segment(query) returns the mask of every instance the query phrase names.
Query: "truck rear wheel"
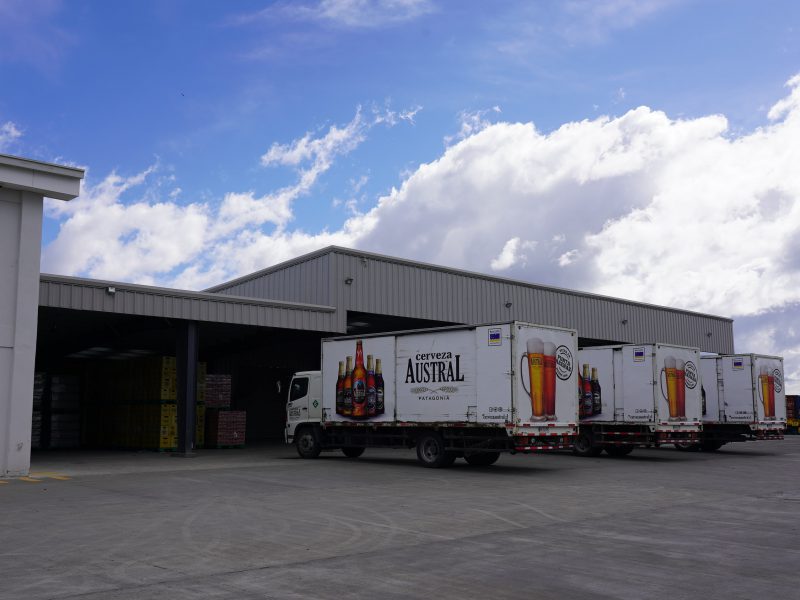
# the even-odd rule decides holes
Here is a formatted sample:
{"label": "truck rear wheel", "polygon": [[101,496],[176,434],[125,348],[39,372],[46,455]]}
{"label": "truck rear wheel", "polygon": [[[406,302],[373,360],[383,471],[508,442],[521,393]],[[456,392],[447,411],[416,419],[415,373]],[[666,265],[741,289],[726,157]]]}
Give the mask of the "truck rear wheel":
{"label": "truck rear wheel", "polygon": [[359,457],[364,453],[365,449],[364,447],[343,447],[341,449],[344,455],[349,458],[355,458]]}
{"label": "truck rear wheel", "polygon": [[605,450],[609,456],[614,457],[622,457],[630,454],[633,450],[633,446],[606,446]]}
{"label": "truck rear wheel", "polygon": [[701,446],[697,443],[691,442],[675,442],[674,445],[676,449],[680,451],[691,452],[695,452],[699,450]]}
{"label": "truck rear wheel", "polygon": [[720,449],[724,444],[724,442],[706,440],[701,443],[701,447],[704,452],[714,452]]}
{"label": "truck rear wheel", "polygon": [[596,457],[600,455],[602,451],[602,447],[596,447],[593,445],[591,436],[585,433],[578,434],[578,436],[574,444],[573,453],[578,456],[591,457]]}
{"label": "truck rear wheel", "polygon": [[321,444],[318,431],[315,428],[306,426],[299,430],[295,435],[295,442],[298,453],[302,458],[317,458],[321,452]]}
{"label": "truck rear wheel", "polygon": [[456,459],[456,455],[445,450],[444,440],[441,434],[437,432],[426,432],[418,437],[416,447],[418,460],[424,466],[428,468],[438,468],[451,466]]}
{"label": "truck rear wheel", "polygon": [[480,452],[482,453],[466,454],[464,457],[465,461],[472,466],[489,466],[497,462],[500,456],[500,452]]}

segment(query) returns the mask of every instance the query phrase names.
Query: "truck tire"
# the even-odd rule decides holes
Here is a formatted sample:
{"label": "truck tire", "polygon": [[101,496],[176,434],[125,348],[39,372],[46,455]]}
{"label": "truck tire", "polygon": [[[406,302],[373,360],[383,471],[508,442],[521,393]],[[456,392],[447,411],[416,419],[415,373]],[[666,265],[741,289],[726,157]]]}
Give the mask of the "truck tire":
{"label": "truck tire", "polygon": [[472,466],[489,466],[497,462],[500,456],[500,452],[480,452],[482,453],[466,454],[464,457],[465,461]]}
{"label": "truck tire", "polygon": [[602,447],[597,447],[593,445],[591,436],[582,432],[576,439],[573,449],[573,454],[585,457],[596,457],[600,455],[602,451]]}
{"label": "truck tire", "polygon": [[707,440],[702,442],[701,449],[705,452],[715,452],[719,450],[724,444],[723,442]]}
{"label": "truck tire", "polygon": [[673,444],[677,450],[687,452],[697,452],[700,448],[700,444],[692,442],[677,442]]}
{"label": "truck tire", "polygon": [[364,447],[343,447],[341,449],[344,455],[349,458],[355,458],[359,457],[364,453],[365,449]]}
{"label": "truck tire", "polygon": [[306,426],[299,430],[295,435],[295,443],[297,451],[301,458],[308,459],[313,458],[317,458],[321,452],[321,443],[319,433],[316,428]]}
{"label": "truck tire", "polygon": [[437,432],[427,432],[420,435],[417,441],[416,448],[418,461],[425,467],[430,468],[439,468],[451,466],[456,458],[455,453],[447,452],[445,448],[444,440],[441,434]]}
{"label": "truck tire", "polygon": [[634,450],[633,446],[606,446],[605,450],[609,456],[614,457],[623,457],[628,455]]}

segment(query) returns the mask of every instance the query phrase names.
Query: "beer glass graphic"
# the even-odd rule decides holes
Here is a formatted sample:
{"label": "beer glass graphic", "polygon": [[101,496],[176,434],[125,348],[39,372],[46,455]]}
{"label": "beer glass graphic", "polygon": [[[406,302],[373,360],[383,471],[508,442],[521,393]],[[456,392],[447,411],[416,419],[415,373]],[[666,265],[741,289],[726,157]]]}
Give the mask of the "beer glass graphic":
{"label": "beer glass graphic", "polygon": [[759,377],[759,393],[760,399],[764,408],[764,415],[765,419],[775,419],[775,400],[774,377],[767,366],[761,366]]}
{"label": "beer glass graphic", "polygon": [[[530,396],[532,412],[531,421],[542,421],[548,418],[545,396],[547,378],[545,364],[545,349],[546,345],[540,338],[531,338],[526,343],[527,352],[522,354],[520,365],[520,376],[523,388]],[[552,365],[551,372],[555,376],[555,348],[548,348],[551,352],[548,363]],[[555,382],[553,377],[552,385],[548,386],[552,389],[550,402],[555,413]],[[530,390],[525,385],[524,372],[528,371]],[[524,367],[527,359],[527,369]]]}
{"label": "beer glass graphic", "polygon": [[680,420],[685,419],[685,362],[677,359],[673,356],[666,356],[664,362],[664,368],[660,371],[664,376],[666,383],[666,393],[660,376],[659,379],[662,395],[668,403],[670,416],[670,420]]}

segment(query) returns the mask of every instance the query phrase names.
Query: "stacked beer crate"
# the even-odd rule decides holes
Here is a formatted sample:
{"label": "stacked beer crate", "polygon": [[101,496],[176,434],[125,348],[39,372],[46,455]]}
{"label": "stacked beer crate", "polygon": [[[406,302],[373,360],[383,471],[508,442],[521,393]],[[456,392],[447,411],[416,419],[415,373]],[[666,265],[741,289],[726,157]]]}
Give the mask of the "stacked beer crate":
{"label": "stacked beer crate", "polygon": [[32,421],[32,432],[31,447],[35,449],[41,448],[42,440],[42,414],[43,404],[47,381],[47,375],[43,372],[36,372],[34,376],[33,402]]}
{"label": "stacked beer crate", "polygon": [[53,375],[50,380],[50,391],[49,395],[50,401],[50,448],[77,448],[80,444],[80,379],[74,375]]}
{"label": "stacked beer crate", "polygon": [[197,399],[195,415],[195,446],[202,449],[205,445],[206,409],[207,387],[207,364],[204,362],[199,362],[197,366]]}
{"label": "stacked beer crate", "polygon": [[796,434],[800,433],[800,395],[786,395],[787,432],[791,434]]}
{"label": "stacked beer crate", "polygon": [[231,410],[231,399],[232,395],[231,376],[227,374],[206,374],[206,393],[205,397],[206,415],[206,446],[212,448],[237,447],[244,447],[246,439],[246,411]]}

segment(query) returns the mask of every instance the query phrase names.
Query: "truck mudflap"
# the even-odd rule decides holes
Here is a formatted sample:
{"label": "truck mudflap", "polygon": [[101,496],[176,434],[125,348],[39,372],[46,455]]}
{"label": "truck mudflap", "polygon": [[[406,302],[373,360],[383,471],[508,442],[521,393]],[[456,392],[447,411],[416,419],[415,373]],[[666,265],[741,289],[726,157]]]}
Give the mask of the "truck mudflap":
{"label": "truck mudflap", "polygon": [[756,440],[780,440],[784,439],[786,425],[781,422],[777,423],[773,422],[764,422],[752,425],[751,424],[751,429],[755,435]]}
{"label": "truck mudflap", "polygon": [[524,453],[541,452],[560,450],[569,450],[573,448],[577,434],[577,423],[561,424],[549,424],[544,427],[540,424],[530,423],[521,423],[514,427],[507,427],[508,435],[513,437],[514,443],[514,452]]}

